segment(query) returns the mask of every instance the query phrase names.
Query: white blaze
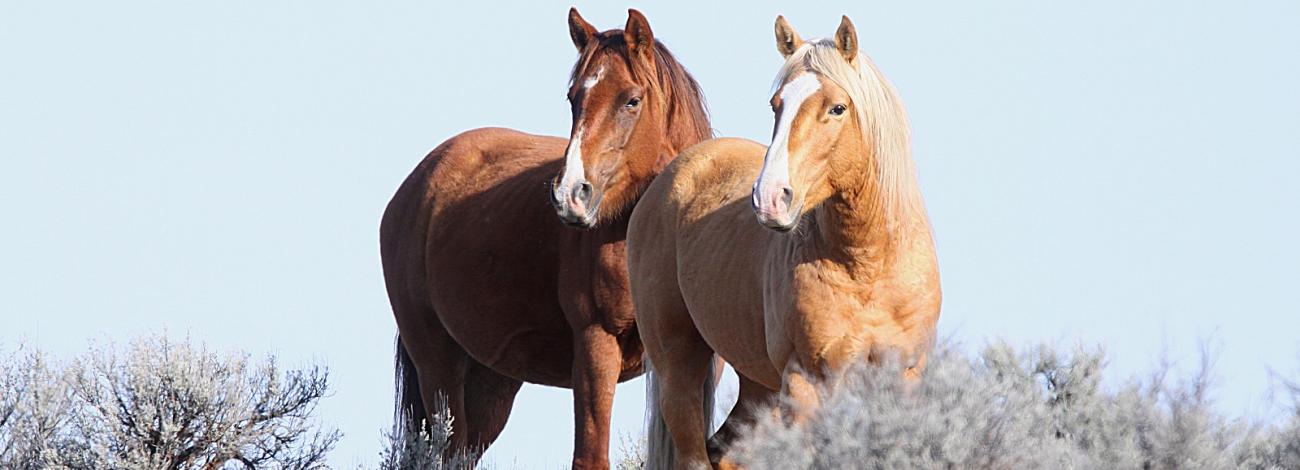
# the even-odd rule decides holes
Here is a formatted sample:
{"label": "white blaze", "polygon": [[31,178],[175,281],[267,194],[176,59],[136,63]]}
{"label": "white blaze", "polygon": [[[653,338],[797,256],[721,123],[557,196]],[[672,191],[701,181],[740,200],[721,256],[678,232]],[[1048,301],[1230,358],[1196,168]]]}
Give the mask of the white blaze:
{"label": "white blaze", "polygon": [[574,134],[570,141],[565,154],[565,160],[564,171],[561,178],[560,183],[556,189],[558,195],[564,200],[568,198],[573,186],[579,182],[585,180],[585,170],[581,154],[581,143],[584,130],[580,124],[578,129]]}
{"label": "white blaze", "polygon": [[[813,73],[804,73],[785,84],[780,94],[782,105],[782,111],[777,124],[771,144],[766,153],[763,168],[755,185],[756,190],[763,189],[764,183],[788,183],[790,174],[789,151],[789,134],[792,123],[804,101],[820,88],[820,82]],[[759,196],[756,191],[755,197]]]}
{"label": "white blaze", "polygon": [[[581,153],[582,138],[584,130],[580,122],[576,131],[573,135],[566,150],[564,171],[559,184],[555,189],[558,197],[562,200],[567,200],[574,185],[585,180],[585,170]],[[592,89],[603,77],[605,67],[602,65],[582,82],[582,87],[586,90]]]}

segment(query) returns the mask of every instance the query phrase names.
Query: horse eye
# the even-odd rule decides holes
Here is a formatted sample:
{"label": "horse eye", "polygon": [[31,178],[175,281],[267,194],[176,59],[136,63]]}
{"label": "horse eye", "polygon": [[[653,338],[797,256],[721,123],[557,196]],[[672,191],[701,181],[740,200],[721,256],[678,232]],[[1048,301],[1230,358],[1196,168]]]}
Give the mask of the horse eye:
{"label": "horse eye", "polygon": [[625,105],[626,108],[633,108],[637,107],[640,103],[641,102],[640,98],[635,97],[630,99],[629,100]]}
{"label": "horse eye", "polygon": [[832,107],[829,112],[831,115],[840,116],[846,111],[846,107],[843,105],[839,105],[837,104]]}

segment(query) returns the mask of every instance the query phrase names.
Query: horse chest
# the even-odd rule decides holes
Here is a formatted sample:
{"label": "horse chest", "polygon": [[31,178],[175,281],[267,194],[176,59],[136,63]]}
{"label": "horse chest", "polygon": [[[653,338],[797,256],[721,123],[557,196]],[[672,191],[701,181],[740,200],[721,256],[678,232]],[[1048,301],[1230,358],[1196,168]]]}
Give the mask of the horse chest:
{"label": "horse chest", "polygon": [[771,287],[767,291],[772,298],[767,299],[767,319],[770,335],[769,340],[774,362],[783,363],[794,357],[806,368],[840,368],[859,358],[872,359],[882,350],[911,349],[915,335],[908,321],[910,307],[905,298],[901,297],[897,286],[885,279],[870,282],[839,272],[807,266],[802,270],[796,269],[783,287]]}
{"label": "horse chest", "polygon": [[631,296],[630,285],[624,254],[620,248],[615,257],[599,257],[590,264],[560,277],[559,299],[567,324],[576,331],[584,328],[598,327],[625,342],[630,340],[639,344],[636,329],[635,310]]}
{"label": "horse chest", "polygon": [[575,328],[597,325],[618,336],[632,331],[635,324],[634,310],[630,293],[630,284],[626,260],[625,232],[607,236],[585,233],[561,250],[558,283],[559,302],[570,325]]}

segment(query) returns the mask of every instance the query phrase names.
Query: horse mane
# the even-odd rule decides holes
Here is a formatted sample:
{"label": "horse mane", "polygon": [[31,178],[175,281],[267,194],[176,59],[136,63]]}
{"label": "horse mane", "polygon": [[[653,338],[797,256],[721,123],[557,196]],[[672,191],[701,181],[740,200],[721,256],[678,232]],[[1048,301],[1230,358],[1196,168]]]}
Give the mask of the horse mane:
{"label": "horse mane", "polygon": [[859,50],[855,66],[846,61],[832,39],[809,40],[788,57],[778,73],[773,86],[773,92],[794,75],[806,72],[816,73],[845,90],[857,110],[858,120],[871,154],[866,156],[875,165],[874,172],[881,191],[876,202],[891,221],[908,214],[924,214],[924,208],[911,152],[909,127],[906,114],[896,90],[877,68],[869,56]]}
{"label": "horse mane", "polygon": [[672,155],[698,142],[711,138],[713,133],[703,93],[698,83],[659,39],[654,41],[654,54],[655,66],[653,72],[640,62],[631,59],[622,29],[616,29],[597,34],[595,47],[585,47],[571,71],[569,83],[573,87],[578,77],[594,59],[605,54],[615,54],[625,62],[636,78],[657,88],[658,96],[663,96],[667,117],[667,141],[674,146]]}

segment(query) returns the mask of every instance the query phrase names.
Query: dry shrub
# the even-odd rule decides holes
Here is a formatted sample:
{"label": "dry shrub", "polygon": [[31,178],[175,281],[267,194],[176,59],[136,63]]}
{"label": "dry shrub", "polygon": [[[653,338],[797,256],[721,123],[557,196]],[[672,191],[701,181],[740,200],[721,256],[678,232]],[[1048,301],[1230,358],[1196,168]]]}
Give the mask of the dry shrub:
{"label": "dry shrub", "polygon": [[1210,400],[1212,356],[1203,350],[1199,367],[1190,377],[1171,379],[1167,362],[1154,373],[1112,389],[1101,385],[1104,357],[1101,351],[1077,349],[1065,354],[1046,346],[1022,353],[1001,342],[985,348],[975,359],[946,344],[937,347],[921,384],[907,385],[898,366],[864,367],[851,371],[836,390],[824,393],[822,406],[805,422],[795,426],[776,416],[761,420],[734,448],[739,462],[752,469],[837,468],[990,469],[1050,468],[1107,469],[1300,469],[1300,387],[1286,383],[1291,402],[1286,419],[1266,424],[1250,424],[1218,414]]}
{"label": "dry shrub", "polygon": [[325,468],[325,458],[341,435],[335,430],[323,428],[310,418],[328,388],[327,371],[319,367],[282,371],[272,357],[253,363],[246,354],[222,354],[157,335],[133,341],[127,349],[98,348],[64,365],[52,365],[39,351],[12,355],[0,365],[0,468],[111,469],[213,469],[236,468],[306,469]]}

